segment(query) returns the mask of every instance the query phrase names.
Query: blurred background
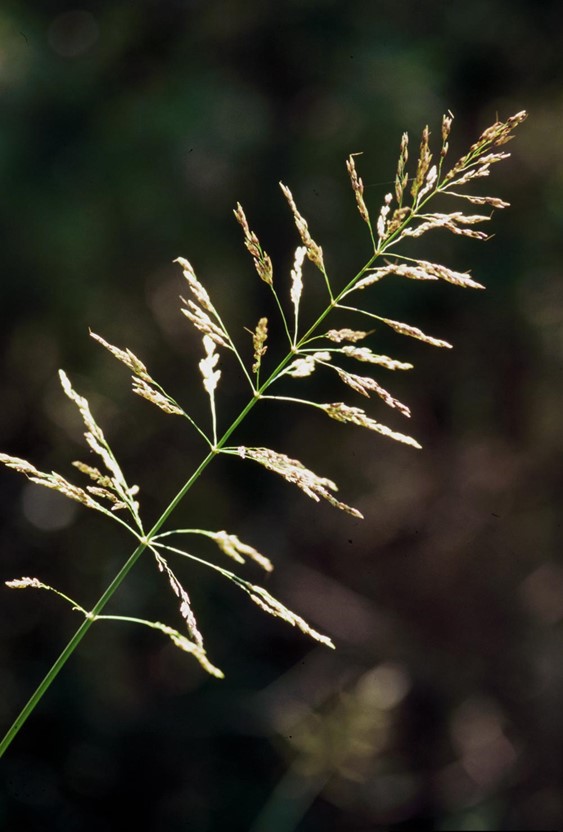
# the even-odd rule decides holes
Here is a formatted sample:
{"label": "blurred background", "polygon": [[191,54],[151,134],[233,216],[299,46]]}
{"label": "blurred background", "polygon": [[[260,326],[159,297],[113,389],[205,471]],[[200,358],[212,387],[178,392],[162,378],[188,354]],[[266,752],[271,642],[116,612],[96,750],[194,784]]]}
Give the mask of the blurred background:
{"label": "blurred background", "polygon": [[[90,632],[3,760],[0,823],[2,830],[156,830],[202,832],[367,832],[371,830],[537,830],[563,827],[563,565],[561,559],[563,307],[561,224],[563,217],[563,10],[555,0],[475,0],[471,3],[309,0],[280,3],[183,0],[105,0],[80,4],[5,0],[0,11],[0,229],[0,449],[72,478],[71,460],[85,457],[79,421],[57,384],[56,370],[63,366],[90,402],[132,482],[137,482],[149,526],[201,459],[205,449],[195,433],[131,395],[128,373],[88,337],[88,327],[137,353],[166,387],[203,420],[208,415],[197,369],[202,342],[177,310],[183,280],[173,258],[188,257],[247,352],[257,318],[272,311],[267,289],[256,276],[231,210],[239,199],[271,258],[284,295],[297,236],[277,182],[287,182],[323,251],[335,284],[344,284],[369,257],[369,241],[349,187],[343,160],[357,150],[368,203],[375,214],[394,176],[401,132],[410,131],[412,156],[426,122],[438,141],[442,112],[455,113],[450,154],[461,154],[488,124],[526,108],[531,114],[508,149],[514,154],[483,181],[484,192],[510,200],[512,208],[494,215],[493,238],[485,244],[439,234],[422,238],[422,256],[474,274],[487,292],[393,281],[369,291],[373,309],[455,343],[451,352],[378,331],[369,345],[415,364],[414,372],[380,379],[414,410],[409,428],[380,402],[367,403],[369,414],[420,439],[422,452],[290,406],[257,409],[234,441],[270,445],[339,483],[342,497],[367,515],[363,523],[319,504],[263,470],[226,458],[210,468],[175,516],[175,525],[226,529],[270,555],[277,566],[267,588],[337,642],[333,653],[265,614],[209,570],[174,564],[190,593],[210,657],[227,673],[218,683],[156,633],[127,625],[99,624]],[[130,540],[105,520],[3,469],[0,473],[1,580],[32,574],[91,607],[131,550]],[[0,723],[7,728],[79,623],[77,614],[50,593],[1,591]],[[111,609],[182,625],[167,583],[148,559],[136,566]],[[221,424],[246,402],[246,390],[234,363],[222,358]],[[318,272],[304,272],[310,315],[322,291]],[[314,387],[321,401],[339,400],[344,391],[320,376]],[[270,367],[284,347],[279,327],[271,326]],[[241,572],[255,582],[264,578],[250,565]],[[193,544],[199,555],[219,558],[212,549]]]}

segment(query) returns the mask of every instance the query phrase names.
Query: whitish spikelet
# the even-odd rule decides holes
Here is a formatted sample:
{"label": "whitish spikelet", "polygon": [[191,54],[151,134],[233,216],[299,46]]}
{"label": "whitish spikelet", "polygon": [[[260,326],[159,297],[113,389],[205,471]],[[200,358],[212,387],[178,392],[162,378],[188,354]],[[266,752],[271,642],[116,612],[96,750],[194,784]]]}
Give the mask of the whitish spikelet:
{"label": "whitish spikelet", "polygon": [[296,248],[294,259],[293,267],[291,271],[291,284],[290,295],[293,306],[296,326],[298,321],[300,301],[303,289],[303,283],[302,274],[304,259],[308,249],[304,246],[300,246]]}
{"label": "whitish spikelet", "polygon": [[394,194],[388,193],[385,197],[377,222],[377,231],[380,243],[388,236],[388,216],[391,209],[390,207]]}
{"label": "whitish spikelet", "polygon": [[245,588],[252,600],[263,610],[271,615],[282,619],[291,625],[297,628],[310,637],[323,644],[334,649],[334,645],[331,639],[315,630],[302,618],[291,611],[262,587],[255,585],[248,585],[248,589]]}
{"label": "whitish spikelet", "polygon": [[429,193],[435,188],[437,182],[438,174],[438,170],[436,165],[433,165],[429,170],[425,178],[424,184],[418,194],[418,200],[419,202]]}
{"label": "whitish spikelet", "polygon": [[215,369],[219,360],[219,356],[216,350],[216,342],[210,337],[205,335],[203,339],[203,345],[207,356],[199,362],[199,367],[202,374],[204,387],[207,393],[212,397],[221,376],[221,371]]}
{"label": "whitish spikelet", "polygon": [[409,370],[413,368],[412,364],[399,361],[384,355],[379,355],[372,352],[369,348],[365,347],[344,346],[340,351],[345,355],[359,361],[378,365],[390,370]]}
{"label": "whitish spikelet", "polygon": [[261,365],[261,361],[267,350],[266,342],[268,334],[268,319],[265,317],[261,317],[258,322],[255,330],[252,335],[253,337],[254,363],[252,367],[252,373],[258,373]]}
{"label": "whitish spikelet", "polygon": [[285,373],[295,378],[303,378],[311,375],[315,370],[318,363],[327,362],[331,361],[331,354],[326,351],[319,351],[297,359],[288,366]]}
{"label": "whitish spikelet", "polygon": [[32,588],[45,589],[49,589],[51,588],[41,582],[37,578],[23,577],[20,579],[16,579],[10,580],[5,582],[5,585],[10,588],[19,589]]}
{"label": "whitish spikelet", "polygon": [[327,332],[324,337],[335,343],[340,343],[343,341],[348,341],[352,343],[355,343],[365,338],[374,331],[361,331],[344,328],[343,329],[337,330],[332,329]]}
{"label": "whitish spikelet", "polygon": [[318,502],[322,498],[326,500],[332,505],[358,518],[364,517],[358,510],[339,501],[329,492],[337,490],[337,486],[333,481],[327,478],[320,477],[306,467],[299,461],[267,448],[250,448],[242,446],[238,448],[239,457],[253,460],[267,469],[282,476],[285,480],[295,485],[311,498]]}
{"label": "whitish spikelet", "polygon": [[292,194],[289,188],[280,182],[280,187],[288,203],[293,214],[297,230],[306,249],[308,258],[324,273],[324,265],[322,248],[314,241],[310,234],[307,222],[299,212]]}
{"label": "whitish spikelet", "polygon": [[230,534],[223,530],[209,535],[226,555],[230,557],[238,563],[244,563],[246,557],[254,561],[267,571],[270,572],[274,569],[270,560],[259,552],[253,547],[240,541],[236,535]]}

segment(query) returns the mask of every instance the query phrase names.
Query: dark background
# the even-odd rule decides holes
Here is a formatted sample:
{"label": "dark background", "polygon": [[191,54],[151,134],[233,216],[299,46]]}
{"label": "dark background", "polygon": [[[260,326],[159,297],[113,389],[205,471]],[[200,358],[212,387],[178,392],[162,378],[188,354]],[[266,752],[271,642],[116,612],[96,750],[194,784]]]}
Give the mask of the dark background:
{"label": "dark background", "polygon": [[[152,522],[203,456],[202,444],[184,427],[131,395],[126,372],[88,338],[88,327],[141,355],[157,377],[197,413],[206,413],[197,367],[202,344],[177,311],[182,278],[172,258],[188,256],[240,339],[271,306],[266,288],[256,277],[231,210],[240,199],[284,286],[297,238],[277,181],[290,185],[338,285],[366,261],[370,247],[343,169],[347,153],[364,150],[359,166],[375,213],[394,173],[401,132],[409,129],[413,154],[425,122],[437,138],[442,112],[455,112],[452,153],[463,152],[486,125],[524,108],[531,111],[505,162],[483,183],[484,192],[504,197],[513,207],[493,217],[494,238],[486,243],[427,236],[426,257],[473,273],[489,290],[474,294],[454,287],[395,283],[372,291],[373,308],[455,342],[448,353],[399,337],[371,341],[417,365],[413,375],[384,381],[414,409],[411,430],[425,448],[419,452],[299,408],[263,407],[236,438],[280,449],[340,483],[342,497],[365,511],[363,523],[315,503],[277,478],[233,460],[217,461],[176,514],[176,524],[228,529],[269,554],[278,566],[267,587],[337,642],[334,654],[265,615],[212,573],[179,564],[213,660],[226,671],[226,681],[214,681],[156,634],[126,625],[99,624],[91,631],[3,759],[0,827],[4,830],[101,830],[366,832],[378,829],[533,830],[563,828],[563,568],[560,554],[563,332],[560,228],[563,217],[563,15],[560,3],[525,0],[322,2],[119,1],[72,4],[4,2],[0,15],[0,229],[0,448],[71,476],[70,461],[83,455],[78,420],[63,400],[55,372],[62,365],[91,402],[132,482],[139,482],[145,517]],[[1,471],[1,580],[34,574],[90,607],[130,552],[130,540],[99,517]],[[78,615],[49,593],[2,591],[1,722],[7,727],[77,626]],[[112,610],[180,624],[168,586],[148,560],[136,566]],[[224,358],[220,413],[224,421],[246,401],[235,365]],[[369,413],[404,431],[400,419],[373,401]],[[321,278],[309,268],[306,289],[312,298]],[[318,395],[343,396],[319,380]],[[272,361],[283,345],[273,337]],[[262,579],[250,565],[243,574]]]}

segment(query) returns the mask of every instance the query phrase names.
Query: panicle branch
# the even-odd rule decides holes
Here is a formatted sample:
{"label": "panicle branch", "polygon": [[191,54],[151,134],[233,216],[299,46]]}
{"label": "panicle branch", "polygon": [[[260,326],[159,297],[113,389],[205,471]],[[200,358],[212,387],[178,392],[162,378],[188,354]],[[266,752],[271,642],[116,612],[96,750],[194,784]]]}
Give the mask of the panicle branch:
{"label": "panicle branch", "polygon": [[[321,498],[326,500],[332,505],[350,514],[355,517],[362,518],[363,516],[358,510],[335,499],[331,493],[338,490],[336,484],[328,478],[320,477],[305,467],[302,463],[283,454],[264,447],[252,448],[241,446],[235,451],[243,459],[251,459],[271,471],[278,474],[287,481],[295,485],[308,496],[319,503]],[[227,452],[233,452],[233,449],[223,449]]]}
{"label": "panicle branch", "polygon": [[99,335],[90,331],[91,337],[105,348],[118,360],[130,369],[132,373],[132,388],[134,393],[152,403],[166,413],[176,415],[184,415],[183,411],[175,401],[162,388],[151,376],[142,361],[129,349],[123,350],[109,343]]}
{"label": "panicle branch", "polygon": [[392,430],[386,426],[381,424],[368,416],[363,409],[349,406],[341,402],[322,405],[322,408],[331,418],[341,422],[354,424],[369,429],[394,440],[412,446],[420,450],[421,446],[414,438]]}
{"label": "panicle branch", "polygon": [[173,591],[180,601],[180,613],[186,624],[189,633],[192,639],[199,648],[203,648],[203,639],[198,627],[196,620],[191,607],[191,602],[188,594],[168,564],[165,558],[151,546],[159,571],[165,573],[168,579],[169,584]]}
{"label": "panicle branch", "polygon": [[405,131],[402,136],[399,156],[395,181],[395,198],[399,209],[402,207],[403,197],[408,181],[408,173],[406,169],[408,158],[408,135]]}
{"label": "panicle branch", "polygon": [[359,361],[378,365],[390,370],[409,370],[413,368],[412,364],[396,360],[384,355],[379,355],[372,352],[370,348],[362,347],[346,346],[342,347],[341,352],[348,357]]}
{"label": "panicle branch", "polygon": [[398,410],[405,416],[410,417],[411,413],[408,407],[395,398],[372,378],[368,376],[361,376],[344,371],[342,368],[332,365],[333,368],[337,373],[341,380],[356,392],[368,398],[371,392],[375,392],[387,405]]}
{"label": "panicle branch", "polygon": [[369,214],[363,197],[364,191],[364,185],[362,180],[359,176],[356,169],[354,157],[363,154],[359,153],[354,153],[349,156],[346,162],[346,167],[349,174],[359,213],[362,218],[371,229],[371,224]]}
{"label": "panicle branch", "polygon": [[322,248],[314,241],[310,234],[307,222],[303,217],[298,210],[291,191],[287,186],[280,182],[280,187],[291,209],[297,229],[302,241],[304,247],[305,247],[308,259],[312,262],[325,274],[325,270]]}
{"label": "panicle branch", "polygon": [[[87,400],[75,391],[64,371],[60,370],[59,375],[63,389],[68,398],[77,406],[86,427],[85,438],[91,450],[101,458],[110,476],[98,484],[104,491],[108,490],[114,494],[115,498],[110,497],[110,502],[114,502],[113,509],[127,508],[139,528],[142,529],[139,513],[139,504],[134,498],[138,491],[138,486],[128,486],[123,473],[101,429],[94,419]],[[98,496],[108,496],[97,488],[94,492]],[[88,490],[92,490],[93,486],[88,486]]]}
{"label": "panicle branch", "polygon": [[235,351],[231,339],[225,327],[206,290],[196,276],[192,266],[185,258],[179,257],[175,261],[182,267],[184,276],[195,301],[191,299],[187,300],[181,297],[182,302],[184,305],[181,311],[203,335],[207,335],[214,340],[217,345]]}
{"label": "panicle branch", "polygon": [[259,552],[253,547],[244,543],[235,535],[222,530],[214,533],[208,532],[208,536],[212,538],[221,550],[228,556],[237,562],[241,564],[245,562],[245,557],[252,560],[262,567],[265,571],[270,572],[274,569],[270,560]]}
{"label": "panicle branch", "polygon": [[258,374],[260,369],[262,359],[267,350],[266,342],[268,334],[268,319],[265,317],[261,317],[258,322],[254,332],[252,333],[253,339],[254,361],[252,368],[253,373]]}
{"label": "panicle branch", "polygon": [[234,212],[235,217],[243,229],[245,245],[250,254],[252,255],[255,268],[260,278],[271,287],[273,287],[273,269],[271,259],[267,253],[262,248],[257,236],[250,228],[245,214],[241,204],[237,202],[237,206]]}
{"label": "panicle branch", "polygon": [[306,635],[330,648],[334,649],[334,644],[330,638],[313,629],[303,618],[291,611],[273,596],[265,588],[255,585],[248,585],[245,589],[254,603],[267,613],[275,617],[283,619],[284,621],[297,628]]}

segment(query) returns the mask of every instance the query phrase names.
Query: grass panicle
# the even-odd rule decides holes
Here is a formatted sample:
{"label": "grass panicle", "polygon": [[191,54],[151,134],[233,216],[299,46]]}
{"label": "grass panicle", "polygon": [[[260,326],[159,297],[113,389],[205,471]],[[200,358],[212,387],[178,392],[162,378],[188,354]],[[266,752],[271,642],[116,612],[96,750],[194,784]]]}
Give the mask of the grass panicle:
{"label": "grass panicle", "polygon": [[[334,647],[329,637],[317,631],[265,589],[218,564],[166,542],[173,536],[190,535],[210,539],[221,553],[243,568],[249,561],[269,573],[273,567],[271,560],[232,532],[197,529],[163,529],[195,483],[218,454],[232,455],[277,475],[316,502],[323,500],[357,520],[363,517],[361,511],[336,498],[337,486],[331,478],[317,474],[301,461],[267,447],[230,444],[231,438],[255,406],[267,407],[269,401],[306,405],[342,424],[357,426],[418,449],[419,441],[384,424],[353,402],[325,403],[275,392],[280,379],[302,391],[307,385],[305,379],[317,372],[335,373],[347,392],[410,418],[411,410],[381,384],[381,373],[410,370],[413,364],[377,352],[368,342],[375,330],[345,326],[338,319],[341,314],[361,316],[432,347],[451,348],[446,340],[426,334],[416,326],[373,311],[371,291],[381,280],[398,279],[448,283],[467,290],[484,288],[469,273],[456,271],[445,265],[404,255],[400,243],[433,232],[445,232],[480,241],[489,237],[479,226],[492,220],[490,214],[428,209],[435,198],[446,197],[470,205],[502,210],[509,204],[499,197],[464,191],[489,176],[492,166],[509,157],[504,148],[527,115],[523,110],[505,121],[495,121],[448,170],[447,161],[453,116],[447,112],[441,123],[439,148],[434,148],[429,127],[424,127],[409,176],[409,137],[405,132],[401,139],[393,190],[383,196],[379,209],[372,215],[356,163],[359,154],[350,154],[346,166],[358,212],[368,228],[371,248],[363,265],[347,282],[330,278],[321,246],[315,241],[289,187],[280,183],[295,223],[299,242],[294,252],[288,299],[282,302],[274,284],[274,267],[239,203],[234,211],[257,274],[274,295],[280,322],[261,316],[251,332],[253,360],[247,361],[204,285],[187,259],[177,258],[189,296],[182,298],[180,311],[203,338],[203,354],[198,366],[211,410],[211,432],[199,426],[186,409],[152,377],[143,361],[130,350],[114,346],[94,332],[91,337],[132,373],[133,392],[168,414],[185,417],[204,442],[205,455],[149,531],[143,529],[136,485],[130,486],[86,399],[75,391],[63,370],[59,373],[64,393],[75,405],[84,424],[86,444],[98,462],[72,463],[90,484],[78,487],[56,472],[44,473],[22,458],[0,453],[0,462],[37,483],[116,520],[135,537],[135,549],[90,611],[37,578],[24,577],[5,582],[11,589],[42,589],[54,592],[83,616],[83,621],[0,743],[0,755],[4,753],[90,627],[102,621],[119,621],[151,627],[194,658],[211,675],[220,679],[224,673],[209,660],[189,595],[173,568],[173,559],[185,557],[240,587],[263,611],[286,622],[326,646]],[[144,552],[153,556],[156,572],[164,577],[177,605],[183,631],[157,621],[103,614],[103,610]],[[221,426],[220,350],[233,354],[252,393],[232,423]],[[329,300],[315,320],[302,324],[301,299],[306,288],[305,258],[322,273]],[[288,343],[287,352],[271,367],[269,343],[280,334]],[[361,363],[362,375],[350,369]],[[362,303],[368,290],[369,306]],[[311,292],[319,285],[311,281]],[[193,394],[181,394],[189,401]]]}

